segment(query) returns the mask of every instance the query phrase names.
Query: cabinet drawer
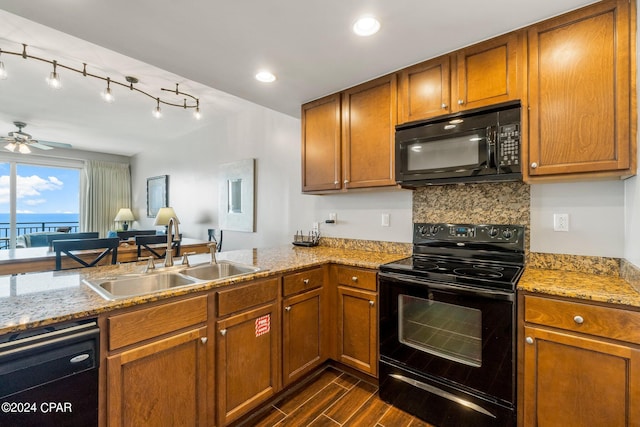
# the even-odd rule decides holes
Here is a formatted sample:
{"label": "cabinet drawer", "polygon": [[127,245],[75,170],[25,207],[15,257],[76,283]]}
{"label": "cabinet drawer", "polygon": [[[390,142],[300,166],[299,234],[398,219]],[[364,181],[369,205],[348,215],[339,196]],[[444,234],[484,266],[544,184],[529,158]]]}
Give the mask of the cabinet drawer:
{"label": "cabinet drawer", "polygon": [[632,343],[640,344],[640,312],[630,311],[581,303],[529,296],[525,296],[525,318],[526,322],[559,328]]}
{"label": "cabinet drawer", "polygon": [[376,271],[357,268],[345,267],[337,267],[337,280],[338,284],[354,287],[367,290],[376,291],[377,289],[377,275]]}
{"label": "cabinet drawer", "polygon": [[322,287],[324,280],[324,268],[316,268],[308,270],[302,272],[288,275],[283,278],[283,296],[286,296],[320,287]]}
{"label": "cabinet drawer", "polygon": [[148,339],[207,321],[207,295],[194,298],[173,302],[110,317],[108,321],[109,335],[109,350],[113,350]]}
{"label": "cabinet drawer", "polygon": [[278,293],[279,277],[267,280],[255,282],[249,285],[217,292],[217,304],[218,316],[223,316],[252,307],[270,302],[277,298]]}

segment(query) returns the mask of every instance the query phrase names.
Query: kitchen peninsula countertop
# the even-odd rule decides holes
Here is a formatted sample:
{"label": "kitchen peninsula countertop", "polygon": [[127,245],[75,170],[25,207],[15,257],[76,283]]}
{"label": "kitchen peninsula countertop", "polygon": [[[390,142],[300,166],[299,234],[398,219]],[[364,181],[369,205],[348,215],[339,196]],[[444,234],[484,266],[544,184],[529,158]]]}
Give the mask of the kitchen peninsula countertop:
{"label": "kitchen peninsula countertop", "polygon": [[640,293],[627,281],[619,277],[611,275],[602,275],[560,270],[530,268],[526,267],[524,272],[518,284],[518,290],[553,296],[567,297],[595,302],[600,302],[620,305],[624,308],[640,309]]}
{"label": "kitchen peninsula countertop", "polygon": [[[82,282],[83,279],[93,279],[112,276],[116,274],[142,272],[146,263],[128,263],[119,265],[73,270],[23,274],[8,276],[0,276],[0,334],[90,316],[117,309],[215,288],[333,262],[351,266],[376,269],[381,264],[404,258],[407,254],[377,252],[326,247],[301,248],[288,245],[274,248],[240,250],[218,253],[218,259],[262,267],[261,271],[241,277],[196,284],[132,298],[111,301],[104,299]],[[191,265],[207,262],[211,259],[209,254],[197,254],[189,257]]]}

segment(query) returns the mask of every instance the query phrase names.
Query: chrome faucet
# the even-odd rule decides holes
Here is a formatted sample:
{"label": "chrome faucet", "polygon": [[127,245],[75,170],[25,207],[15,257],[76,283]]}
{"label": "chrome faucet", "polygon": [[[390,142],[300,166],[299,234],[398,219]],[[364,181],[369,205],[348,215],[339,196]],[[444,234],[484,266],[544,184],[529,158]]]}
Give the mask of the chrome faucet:
{"label": "chrome faucet", "polygon": [[174,236],[179,236],[180,232],[179,231],[178,221],[176,217],[171,217],[168,222],[167,227],[167,249],[166,249],[164,265],[166,267],[170,267],[174,265],[173,260],[173,244]]}
{"label": "chrome faucet", "polygon": [[217,264],[216,254],[217,248],[217,243],[215,242],[210,242],[212,243],[208,243],[207,245],[209,248],[211,256],[211,260],[210,263],[213,264]]}

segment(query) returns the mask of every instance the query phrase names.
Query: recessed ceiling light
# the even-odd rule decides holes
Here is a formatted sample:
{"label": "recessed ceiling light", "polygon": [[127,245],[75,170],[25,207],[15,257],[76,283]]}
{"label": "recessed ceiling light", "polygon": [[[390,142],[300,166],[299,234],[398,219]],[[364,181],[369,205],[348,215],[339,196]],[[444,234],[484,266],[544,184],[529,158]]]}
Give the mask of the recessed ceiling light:
{"label": "recessed ceiling light", "polygon": [[370,36],[378,32],[380,28],[380,23],[374,16],[368,15],[359,18],[353,25],[353,29],[354,33],[360,36]]}
{"label": "recessed ceiling light", "polygon": [[264,70],[258,72],[255,76],[255,78],[259,81],[263,82],[268,83],[272,82],[276,80],[276,78],[274,74],[268,71]]}

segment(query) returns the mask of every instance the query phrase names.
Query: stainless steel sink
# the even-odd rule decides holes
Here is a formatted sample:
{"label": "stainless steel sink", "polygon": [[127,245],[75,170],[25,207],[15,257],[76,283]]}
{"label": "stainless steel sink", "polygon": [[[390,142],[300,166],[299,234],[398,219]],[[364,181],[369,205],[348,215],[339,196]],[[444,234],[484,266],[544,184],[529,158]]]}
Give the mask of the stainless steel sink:
{"label": "stainless steel sink", "polygon": [[91,280],[84,279],[83,282],[89,286],[104,298],[112,300],[148,294],[159,291],[194,284],[202,281],[176,272],[159,272],[159,273],[136,275],[125,275],[116,277]]}
{"label": "stainless steel sink", "polygon": [[172,267],[170,271],[164,271],[121,275],[112,277],[97,279],[85,279],[82,281],[90,287],[105,299],[114,300],[149,294],[159,291],[188,285],[254,273],[262,268],[249,265],[239,264],[226,261],[221,261],[216,264],[206,263],[184,268],[178,266]]}
{"label": "stainless steel sink", "polygon": [[227,261],[220,261],[216,264],[209,263],[192,266],[180,271],[182,274],[199,279],[208,281],[254,273],[259,271],[262,269],[256,266],[240,264]]}

